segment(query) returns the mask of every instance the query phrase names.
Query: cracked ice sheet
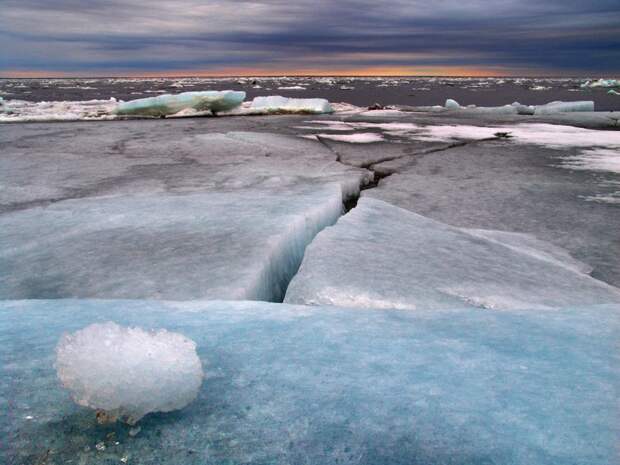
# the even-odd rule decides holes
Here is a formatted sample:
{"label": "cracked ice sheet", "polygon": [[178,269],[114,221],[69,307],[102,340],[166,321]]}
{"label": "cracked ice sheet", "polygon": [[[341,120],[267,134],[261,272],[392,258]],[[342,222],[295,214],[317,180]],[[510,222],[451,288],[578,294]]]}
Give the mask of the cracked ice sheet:
{"label": "cracked ice sheet", "polygon": [[72,125],[60,127],[51,125],[39,126],[27,125],[11,126],[11,132],[3,133],[3,155],[0,159],[0,210],[9,211],[66,199],[94,196],[173,192],[180,193],[282,187],[336,182],[341,184],[345,200],[358,194],[360,185],[372,179],[371,172],[345,166],[337,162],[335,154],[320,144],[291,136],[252,132],[203,132],[188,120],[168,121],[140,121],[105,124],[82,123],[79,128]]}
{"label": "cracked ice sheet", "polygon": [[289,303],[369,308],[393,308],[407,310],[453,308],[467,305],[500,310],[527,308],[541,310],[570,305],[590,305],[620,302],[620,291],[583,273],[584,267],[563,251],[559,252],[528,237],[455,228],[377,200],[362,197],[356,208],[340,219],[336,225],[321,232],[306,251],[302,265],[287,290],[285,302]]}
{"label": "cracked ice sheet", "polygon": [[[492,312],[475,309],[412,312],[297,306],[251,302],[61,301],[0,301],[0,403],[9,414],[0,416],[0,463],[33,463],[51,448],[55,463],[117,464],[123,456],[144,465],[202,465],[206,463],[253,464],[337,463],[367,465],[394,463],[430,465],[500,463],[504,465],[573,465],[577,463],[607,465],[616,462],[618,429],[616,392],[620,389],[620,362],[616,348],[620,306],[584,307],[545,312],[530,311]],[[179,332],[195,341],[206,375],[197,399],[187,407],[174,413],[147,415],[141,422],[141,433],[131,438],[125,425],[96,426],[94,413],[73,403],[56,378],[53,350],[61,335],[101,321]],[[103,441],[105,453],[93,447]]]}
{"label": "cracked ice sheet", "polygon": [[76,298],[215,299],[282,300],[288,282],[299,266],[306,246],[319,230],[336,222],[342,211],[341,187],[337,184],[266,190],[249,190],[178,195],[155,194],[128,196],[95,197],[59,202],[46,207],[37,207],[0,215],[0,298]]}
{"label": "cracked ice sheet", "polygon": [[[454,148],[422,156],[409,157],[409,164],[397,167],[397,173],[380,180],[377,188],[363,191],[362,196],[376,198],[442,222],[459,227],[489,229],[527,233],[568,250],[573,256],[594,267],[594,276],[620,287],[620,269],[618,235],[620,220],[616,207],[604,202],[618,195],[618,175],[610,172],[581,170],[558,169],[558,151],[544,147],[496,141]],[[579,149],[566,149],[566,156],[579,155]],[[379,170],[393,163],[383,163],[373,168]]]}

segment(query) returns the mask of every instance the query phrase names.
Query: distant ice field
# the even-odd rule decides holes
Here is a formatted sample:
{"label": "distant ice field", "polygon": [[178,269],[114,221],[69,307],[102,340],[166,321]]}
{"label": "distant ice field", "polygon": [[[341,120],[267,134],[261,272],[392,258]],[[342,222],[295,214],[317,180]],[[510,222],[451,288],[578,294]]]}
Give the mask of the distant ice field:
{"label": "distant ice field", "polygon": [[589,80],[584,78],[553,79],[547,78],[494,78],[362,77],[356,78],[330,77],[279,77],[275,78],[148,78],[52,79],[0,79],[0,96],[7,100],[44,101],[73,101],[106,100],[112,97],[124,101],[170,93],[209,90],[233,90],[246,92],[248,101],[258,96],[280,95],[297,98],[325,98],[332,102],[345,102],[360,106],[367,106],[377,103],[384,105],[410,105],[414,106],[441,105],[449,98],[457,100],[461,105],[498,106],[518,101],[528,105],[539,105],[556,100],[566,101],[593,100],[598,111],[620,110],[620,96],[609,93],[610,87],[584,86]]}

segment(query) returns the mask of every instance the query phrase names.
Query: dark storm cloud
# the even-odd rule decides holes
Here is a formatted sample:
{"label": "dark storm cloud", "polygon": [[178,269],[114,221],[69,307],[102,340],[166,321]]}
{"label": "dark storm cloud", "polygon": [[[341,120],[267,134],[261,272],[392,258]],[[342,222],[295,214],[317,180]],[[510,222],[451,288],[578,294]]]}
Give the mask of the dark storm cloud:
{"label": "dark storm cloud", "polygon": [[527,70],[556,71],[558,75],[582,72],[620,72],[620,8],[617,1],[598,0],[588,1],[493,0],[393,1],[346,0],[258,1],[140,0],[133,1],[101,0],[2,0],[0,4],[0,70],[86,71],[125,70],[131,71],[212,70],[223,68],[297,69],[436,66],[505,68],[516,71]]}

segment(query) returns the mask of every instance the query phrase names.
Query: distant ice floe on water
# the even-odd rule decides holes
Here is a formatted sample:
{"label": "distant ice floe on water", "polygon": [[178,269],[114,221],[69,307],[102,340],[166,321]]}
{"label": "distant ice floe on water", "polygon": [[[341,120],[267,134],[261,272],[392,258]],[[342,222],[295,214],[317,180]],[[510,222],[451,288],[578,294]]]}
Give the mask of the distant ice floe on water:
{"label": "distant ice floe on water", "polygon": [[101,120],[114,119],[117,117],[112,113],[118,104],[115,98],[107,100],[71,101],[47,102],[32,102],[20,100],[6,100],[0,101],[0,122],[29,122],[95,120]]}
{"label": "distant ice floe on water", "polygon": [[600,87],[607,88],[616,87],[620,87],[620,81],[615,79],[600,79],[593,81],[588,81],[582,84],[580,87],[585,88],[595,88]]}
{"label": "distant ice floe on water", "polygon": [[177,114],[182,111],[192,110],[196,112],[204,112],[208,111],[213,113],[227,111],[231,110],[240,105],[246,97],[246,93],[241,91],[206,91],[204,92],[187,92],[175,95],[168,94],[159,96],[134,100],[127,102],[122,102],[114,109],[113,113],[119,115],[131,115],[159,117],[173,115]]}
{"label": "distant ice floe on water", "polygon": [[328,100],[319,98],[299,99],[278,96],[256,97],[250,102],[244,102],[246,93],[242,91],[229,91],[186,92],[174,95],[168,94],[121,102],[113,98],[106,100],[45,102],[32,102],[17,100],[4,100],[0,97],[0,122],[28,122],[98,120],[110,120],[129,117],[185,117],[218,114],[231,116],[281,114],[290,113],[312,114],[331,113],[335,111]]}
{"label": "distant ice floe on water", "polygon": [[507,105],[495,107],[478,107],[475,105],[461,106],[455,99],[447,99],[443,108],[450,110],[456,110],[480,112],[488,113],[503,114],[536,115],[540,115],[575,112],[593,112],[595,108],[594,101],[575,101],[569,102],[555,101],[542,105],[523,105],[518,102]]}

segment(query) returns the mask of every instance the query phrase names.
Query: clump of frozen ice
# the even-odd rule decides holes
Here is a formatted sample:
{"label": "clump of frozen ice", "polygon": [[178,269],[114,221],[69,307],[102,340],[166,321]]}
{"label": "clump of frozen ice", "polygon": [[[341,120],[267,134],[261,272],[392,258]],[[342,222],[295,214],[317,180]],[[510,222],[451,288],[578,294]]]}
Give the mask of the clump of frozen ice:
{"label": "clump of frozen ice", "polygon": [[120,418],[133,425],[149,412],[167,412],[183,408],[196,398],[203,379],[202,366],[197,354],[195,343],[181,334],[162,330],[149,332],[137,327],[124,327],[111,322],[93,324],[74,333],[62,335],[56,349],[56,367],[58,376],[63,386],[70,390],[73,400],[80,405],[98,410],[98,420],[113,421]]}
{"label": "clump of frozen ice", "polygon": [[237,91],[204,91],[200,92],[186,92],[175,95],[167,94],[153,97],[138,99],[120,103],[114,112],[119,115],[128,115],[151,116],[157,117],[171,115],[178,113],[182,111],[193,110],[199,112],[219,112],[228,111],[241,105],[246,96],[245,92]]}
{"label": "clump of frozen ice", "polygon": [[459,109],[461,108],[460,104],[456,101],[452,99],[447,99],[445,103],[445,108],[448,109]]}
{"label": "clump of frozen ice", "polygon": [[614,87],[620,87],[620,81],[613,79],[600,79],[595,81],[587,81],[581,85],[582,88],[586,88],[607,87],[605,88]]}
{"label": "clump of frozen ice", "polygon": [[264,97],[257,97],[253,99],[250,108],[255,111],[262,111],[268,113],[303,113],[314,114],[331,113],[334,111],[329,102],[325,99],[318,98],[306,99],[302,99],[288,98],[280,96],[268,96]]}

